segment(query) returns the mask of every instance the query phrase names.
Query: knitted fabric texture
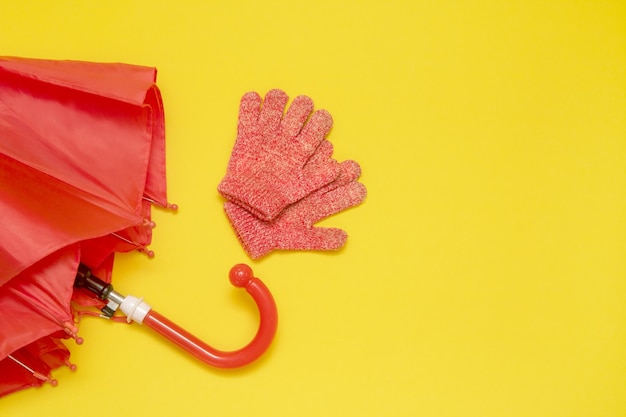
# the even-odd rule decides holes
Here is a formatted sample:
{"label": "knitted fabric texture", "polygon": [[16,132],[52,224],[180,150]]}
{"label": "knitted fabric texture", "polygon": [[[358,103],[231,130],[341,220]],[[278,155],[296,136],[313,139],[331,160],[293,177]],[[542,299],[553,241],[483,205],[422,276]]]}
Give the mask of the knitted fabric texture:
{"label": "knitted fabric texture", "polygon": [[[367,194],[365,186],[356,181],[360,175],[360,167],[355,161],[344,161],[340,166],[339,176],[331,183],[286,208],[280,215],[270,222],[261,220],[241,206],[228,200],[223,207],[242,245],[250,257],[254,259],[259,258],[274,250],[335,250],[341,248],[345,243],[348,235],[343,229],[314,227],[317,222],[339,212],[362,203]],[[322,154],[316,154],[312,161],[316,157],[323,160],[325,156],[324,152],[332,151],[332,147],[326,140],[320,150]]]}
{"label": "knitted fabric texture", "polygon": [[283,91],[275,89],[268,92],[262,102],[261,97],[255,92],[249,92],[242,97],[240,104],[237,136],[228,165],[226,174],[218,186],[219,193],[228,200],[245,209],[263,221],[269,221],[275,218],[284,208],[337,179],[340,165],[329,155],[325,158],[316,158],[313,164],[310,160],[332,127],[332,117],[326,110],[319,110],[312,113],[314,102],[307,96],[296,96],[285,115],[284,111],[289,98]]}

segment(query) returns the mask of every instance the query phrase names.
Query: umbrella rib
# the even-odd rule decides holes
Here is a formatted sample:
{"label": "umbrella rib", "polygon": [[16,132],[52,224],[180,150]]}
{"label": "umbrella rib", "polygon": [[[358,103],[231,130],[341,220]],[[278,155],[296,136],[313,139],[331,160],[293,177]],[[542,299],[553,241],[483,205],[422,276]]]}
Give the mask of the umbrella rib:
{"label": "umbrella rib", "polygon": [[[62,330],[69,336],[75,340],[78,345],[80,345],[84,342],[83,338],[78,336],[78,330],[73,320],[73,316],[67,321],[62,321],[62,319],[56,317],[34,297],[30,297],[23,293],[18,291],[13,288],[8,288],[25,306],[30,308],[36,312],[41,314],[59,325]],[[39,309],[34,309],[34,305],[39,306]]]}
{"label": "umbrella rib", "polygon": [[131,245],[138,247],[142,247],[141,245],[135,242],[125,238],[122,236],[116,233],[112,232],[111,235]]}
{"label": "umbrella rib", "polygon": [[174,203],[169,203],[169,202],[164,205],[158,202],[153,199],[148,197],[144,195],[143,194],[142,199],[154,205],[175,211],[179,210],[178,209],[178,205]]}
{"label": "umbrella rib", "polygon": [[9,353],[8,358],[9,358],[22,367],[31,373],[33,374],[37,373],[34,370],[21,361],[16,358],[10,354]]}
{"label": "umbrella rib", "polygon": [[63,322],[61,318],[55,317],[53,313],[35,297],[23,293],[13,288],[9,287],[8,290],[12,292],[26,307],[31,309],[56,323],[70,336],[75,339],[78,344],[82,344],[82,338],[78,337],[76,327],[69,321]]}
{"label": "umbrella rib", "polygon": [[17,364],[29,372],[30,372],[33,377],[42,381],[51,383],[52,386],[56,386],[58,383],[58,381],[47,376],[41,373],[34,370],[30,367],[10,354],[9,353],[8,358],[9,358]]}
{"label": "umbrella rib", "polygon": [[30,296],[11,287],[7,288],[15,295],[17,296],[19,300],[23,302],[24,305],[28,307],[37,312],[42,313],[48,316],[48,318],[60,323],[60,320],[54,318],[54,316],[36,297]]}
{"label": "umbrella rib", "polygon": [[116,233],[112,232],[111,235],[131,245],[136,247],[138,251],[144,253],[150,258],[154,257],[154,253],[153,251],[148,249],[145,245],[142,245],[138,243],[128,239]]}

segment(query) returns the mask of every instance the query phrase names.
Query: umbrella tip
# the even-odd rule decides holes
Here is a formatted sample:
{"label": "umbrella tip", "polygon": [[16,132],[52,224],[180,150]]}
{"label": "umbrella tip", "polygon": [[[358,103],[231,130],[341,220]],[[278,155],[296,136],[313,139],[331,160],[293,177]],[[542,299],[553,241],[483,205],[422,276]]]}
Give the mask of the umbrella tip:
{"label": "umbrella tip", "polygon": [[142,224],[142,226],[152,229],[156,228],[156,223],[153,221],[149,219],[143,219]]}
{"label": "umbrella tip", "polygon": [[66,359],[65,364],[72,372],[75,372],[77,369],[77,365],[76,365],[72,363],[68,360],[67,361]]}
{"label": "umbrella tip", "polygon": [[161,202],[157,202],[157,201],[151,198],[144,195],[142,198],[146,201],[152,204],[168,209],[173,211],[177,211],[178,209],[178,205],[174,203],[165,202],[167,203],[163,204],[162,200]]}
{"label": "umbrella tip", "polygon": [[77,345],[81,345],[84,343],[84,339],[81,337],[77,335],[78,329],[74,324],[68,321],[69,322],[64,322],[62,325],[64,330],[70,337],[74,339]]}
{"label": "umbrella tip", "polygon": [[[154,251],[150,250],[145,246],[141,244],[128,239],[116,233],[111,233],[111,235],[131,245],[135,246],[138,251],[146,254],[149,258],[153,258],[155,255]],[[143,226],[147,226],[147,225],[144,220]],[[154,226],[156,226],[157,225],[153,222]]]}
{"label": "umbrella tip", "polygon": [[137,249],[141,252],[145,253],[147,256],[147,257],[151,259],[155,257],[155,252],[151,250],[144,247]]}
{"label": "umbrella tip", "polygon": [[32,372],[32,376],[44,382],[48,382],[49,383],[54,387],[58,386],[58,380],[57,380],[39,372]]}

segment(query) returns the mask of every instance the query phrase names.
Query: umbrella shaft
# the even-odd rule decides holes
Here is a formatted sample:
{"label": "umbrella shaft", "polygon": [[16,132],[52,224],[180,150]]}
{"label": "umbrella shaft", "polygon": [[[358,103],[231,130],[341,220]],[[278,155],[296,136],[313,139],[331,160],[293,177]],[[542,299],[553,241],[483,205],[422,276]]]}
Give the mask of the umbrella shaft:
{"label": "umbrella shaft", "polygon": [[121,304],[124,300],[125,296],[121,294],[114,290],[111,290],[107,296],[107,300],[111,301],[117,304]]}
{"label": "umbrella shaft", "polygon": [[74,283],[74,286],[87,289],[103,300],[107,300],[109,295],[113,290],[113,286],[94,276],[89,268],[80,263]]}
{"label": "umbrella shaft", "polygon": [[98,298],[109,302],[102,310],[103,314],[108,318],[112,317],[114,313],[125,298],[125,296],[115,291],[112,285],[103,281],[91,273],[91,269],[80,263],[74,284],[75,287],[84,288],[95,294]]}

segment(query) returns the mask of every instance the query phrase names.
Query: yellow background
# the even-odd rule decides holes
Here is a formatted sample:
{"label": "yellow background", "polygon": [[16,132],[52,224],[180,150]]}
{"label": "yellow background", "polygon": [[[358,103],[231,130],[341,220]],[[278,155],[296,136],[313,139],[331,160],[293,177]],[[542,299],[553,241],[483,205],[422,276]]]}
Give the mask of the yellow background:
{"label": "yellow background", "polygon": [[[279,333],[268,355],[251,367],[233,372],[206,368],[140,327],[87,319],[81,323],[82,347],[69,343],[78,372],[56,371],[60,386],[23,391],[0,400],[2,417],[58,415],[77,416],[437,416],[626,417],[626,4],[621,1],[230,1],[47,1],[5,1],[0,8],[0,54],[44,58],[126,62],[157,67],[166,110],[169,195],[181,207],[178,214],[157,211],[153,261],[138,253],[117,257],[114,281],[119,292],[142,296],[158,310],[221,349],[243,346],[256,330],[257,318],[252,301],[229,285],[226,275],[233,264],[247,261],[275,294],[280,314]],[[280,87],[290,95],[307,94],[336,121],[329,138],[335,144],[335,158],[358,160],[369,193],[365,204],[322,222],[348,231],[348,245],[338,253],[281,252],[251,263],[239,245],[223,213],[216,187],[223,175],[235,136],[238,100],[246,90],[261,92]]]}

